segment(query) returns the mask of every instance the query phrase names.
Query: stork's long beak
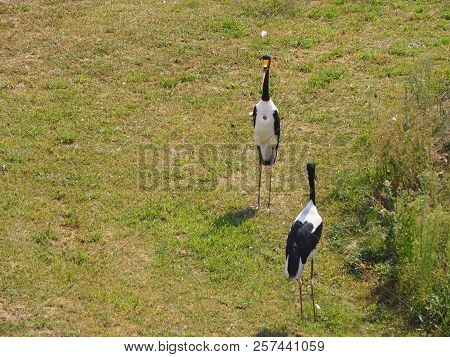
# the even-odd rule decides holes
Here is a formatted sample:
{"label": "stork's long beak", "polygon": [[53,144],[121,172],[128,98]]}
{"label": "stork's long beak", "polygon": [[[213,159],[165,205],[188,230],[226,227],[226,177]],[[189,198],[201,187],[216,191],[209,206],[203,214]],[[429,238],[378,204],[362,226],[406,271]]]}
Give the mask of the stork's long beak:
{"label": "stork's long beak", "polygon": [[263,65],[263,71],[264,73],[268,71],[267,70],[269,69],[270,64],[270,60],[268,59],[263,58],[262,67]]}

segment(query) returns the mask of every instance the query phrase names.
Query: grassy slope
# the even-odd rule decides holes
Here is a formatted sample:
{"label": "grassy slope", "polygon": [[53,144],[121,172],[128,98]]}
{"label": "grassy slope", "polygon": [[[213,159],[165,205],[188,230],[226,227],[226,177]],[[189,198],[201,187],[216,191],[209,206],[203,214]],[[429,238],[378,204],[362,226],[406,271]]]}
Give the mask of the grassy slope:
{"label": "grassy slope", "polygon": [[[379,116],[395,115],[403,97],[403,76],[421,59],[432,58],[438,66],[446,65],[448,13],[444,1],[316,1],[312,2],[294,1],[164,1],[49,1],[0,3],[0,335],[241,335],[274,334],[305,335],[392,335],[415,334],[394,313],[377,308],[369,277],[361,282],[346,273],[342,257],[332,251],[332,224],[339,218],[328,195],[339,167],[358,164],[356,136]],[[224,161],[211,155],[207,168],[195,163],[191,170],[207,184],[211,179],[206,170],[217,172],[219,186],[213,190],[147,190],[139,188],[138,173],[152,167],[139,167],[139,151],[146,144],[252,143],[251,109],[259,95],[259,56],[266,51],[274,55],[273,94],[282,116],[282,145],[296,145],[299,150],[298,163],[289,163],[282,149],[274,171],[274,212],[247,210],[255,199],[255,186],[230,189],[222,183],[228,172]],[[313,324],[309,298],[306,302],[307,319],[300,321],[296,304],[297,287],[283,278],[285,235],[306,198],[305,160],[320,162],[318,196],[326,225],[316,266],[316,297],[321,308],[318,322]],[[300,172],[293,191],[279,184],[292,169]],[[253,163],[244,162],[241,174],[256,179]],[[263,29],[270,33],[263,39],[258,35]],[[174,180],[184,180],[180,170]]]}

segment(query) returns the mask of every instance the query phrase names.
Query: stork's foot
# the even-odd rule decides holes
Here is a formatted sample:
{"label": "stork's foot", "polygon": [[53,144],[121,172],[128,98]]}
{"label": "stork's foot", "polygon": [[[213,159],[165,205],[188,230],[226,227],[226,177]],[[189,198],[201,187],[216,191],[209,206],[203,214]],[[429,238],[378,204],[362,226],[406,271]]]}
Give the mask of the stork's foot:
{"label": "stork's foot", "polygon": [[259,210],[260,206],[259,204],[255,204],[255,205],[251,207],[255,210]]}

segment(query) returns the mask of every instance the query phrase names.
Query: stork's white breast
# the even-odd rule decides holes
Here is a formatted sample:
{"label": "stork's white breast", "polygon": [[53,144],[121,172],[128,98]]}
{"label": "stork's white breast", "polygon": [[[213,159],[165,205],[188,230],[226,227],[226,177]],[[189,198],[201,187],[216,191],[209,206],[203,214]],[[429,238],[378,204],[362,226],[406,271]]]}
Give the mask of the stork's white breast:
{"label": "stork's white breast", "polygon": [[277,138],[275,135],[275,120],[273,114],[277,109],[272,100],[267,101],[260,101],[256,106],[257,114],[255,122],[254,136],[255,142],[258,146],[267,145],[277,145]]}

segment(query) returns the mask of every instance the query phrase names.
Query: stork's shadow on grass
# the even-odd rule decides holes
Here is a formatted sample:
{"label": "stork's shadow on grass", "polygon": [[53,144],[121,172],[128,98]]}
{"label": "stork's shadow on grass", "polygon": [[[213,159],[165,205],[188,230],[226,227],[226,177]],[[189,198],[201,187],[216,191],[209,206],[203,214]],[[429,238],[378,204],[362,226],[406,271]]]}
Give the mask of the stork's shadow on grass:
{"label": "stork's shadow on grass", "polygon": [[251,218],[256,214],[256,210],[252,208],[244,208],[242,209],[234,210],[227,213],[215,219],[214,224],[215,227],[232,226],[236,227],[240,225],[247,220]]}

